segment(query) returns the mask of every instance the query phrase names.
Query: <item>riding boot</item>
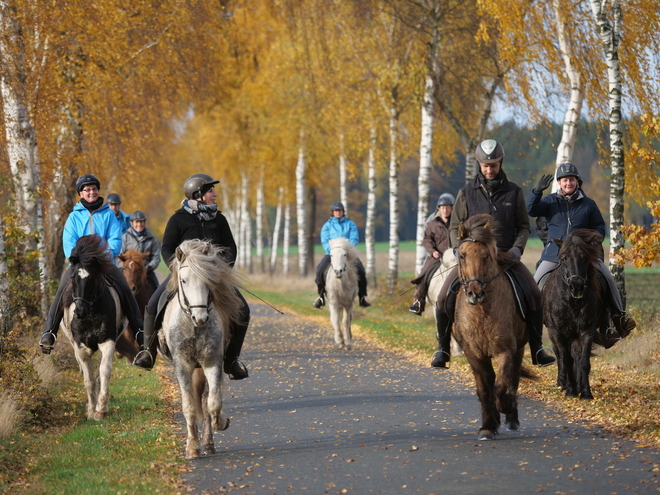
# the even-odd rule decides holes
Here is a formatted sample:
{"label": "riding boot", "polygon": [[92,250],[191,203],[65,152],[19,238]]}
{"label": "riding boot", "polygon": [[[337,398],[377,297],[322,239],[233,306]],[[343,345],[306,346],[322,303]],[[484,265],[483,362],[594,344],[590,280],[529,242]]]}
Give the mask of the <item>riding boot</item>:
{"label": "riding boot", "polygon": [[529,311],[528,316],[527,326],[529,337],[529,344],[531,352],[532,363],[541,367],[544,367],[552,364],[556,362],[556,358],[546,353],[543,347],[542,337],[543,321],[543,315],[542,311]]}
{"label": "riding boot", "polygon": [[447,368],[447,364],[450,360],[450,345],[452,325],[453,323],[451,318],[444,312],[436,308],[435,310],[437,331],[436,335],[438,342],[438,350],[434,352],[432,357],[431,366],[435,368]]}
{"label": "riding boot", "polygon": [[145,308],[144,319],[144,331],[139,335],[143,338],[137,340],[141,350],[134,358],[133,365],[146,370],[151,370],[154,366],[157,353],[157,330],[155,330],[155,316],[152,316]]}
{"label": "riding boot", "polygon": [[249,324],[250,316],[249,307],[240,294],[244,304],[241,313],[241,319],[233,325],[231,333],[230,341],[225,352],[223,369],[231,380],[241,380],[247,378],[249,374],[245,365],[238,360]]}
{"label": "riding boot", "polygon": [[61,279],[60,285],[50,306],[43,334],[38,344],[43,354],[50,354],[56,341],[58,330],[64,314],[62,303],[63,295],[65,290],[70,284],[70,271],[69,267],[64,273]]}

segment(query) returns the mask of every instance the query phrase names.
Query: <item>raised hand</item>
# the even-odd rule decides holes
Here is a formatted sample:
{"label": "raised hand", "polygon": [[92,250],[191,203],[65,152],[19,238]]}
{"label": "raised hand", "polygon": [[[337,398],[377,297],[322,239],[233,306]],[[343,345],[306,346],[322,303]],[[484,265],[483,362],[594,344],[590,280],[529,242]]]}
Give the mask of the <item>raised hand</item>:
{"label": "raised hand", "polygon": [[548,188],[551,184],[553,180],[554,176],[550,174],[547,174],[542,176],[537,185],[536,188],[535,188],[537,192],[541,192]]}

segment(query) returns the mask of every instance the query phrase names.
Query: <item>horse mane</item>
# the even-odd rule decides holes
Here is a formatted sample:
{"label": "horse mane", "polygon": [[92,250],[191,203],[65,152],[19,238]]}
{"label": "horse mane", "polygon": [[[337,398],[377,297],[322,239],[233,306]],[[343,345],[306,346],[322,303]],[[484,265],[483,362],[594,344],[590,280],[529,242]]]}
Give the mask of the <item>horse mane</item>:
{"label": "horse mane", "polygon": [[113,262],[111,254],[106,240],[95,234],[80,237],[72,251],[69,259],[72,264],[79,264],[84,268],[95,273],[107,274],[112,270]]}
{"label": "horse mane", "polygon": [[356,259],[358,258],[358,253],[356,248],[350,242],[347,238],[342,237],[338,238],[332,239],[329,242],[331,249],[337,247],[341,247],[346,251],[347,255],[347,260],[352,263]]}
{"label": "horse mane", "polygon": [[604,238],[600,233],[590,229],[576,229],[569,233],[566,240],[561,243],[559,254],[560,259],[570,247],[570,243],[577,245],[581,250],[585,252],[591,261],[600,260],[603,254],[602,245]]}
{"label": "horse mane", "polygon": [[500,266],[511,265],[514,261],[497,248],[497,241],[498,237],[497,232],[501,225],[490,214],[479,214],[470,217],[459,225],[457,239],[463,242],[470,239],[488,246],[492,259],[495,259]]}
{"label": "horse mane", "polygon": [[[185,262],[190,268],[194,275],[200,278],[211,291],[213,298],[213,305],[218,310],[218,314],[225,315],[232,321],[240,319],[240,311],[242,304],[234,289],[241,287],[238,278],[222,256],[223,249],[208,241],[195,239],[185,241],[177,248],[175,256],[170,265],[172,276],[167,287],[168,291],[173,292],[178,289],[179,277],[179,268]],[[225,321],[226,327],[227,329],[229,321]]]}

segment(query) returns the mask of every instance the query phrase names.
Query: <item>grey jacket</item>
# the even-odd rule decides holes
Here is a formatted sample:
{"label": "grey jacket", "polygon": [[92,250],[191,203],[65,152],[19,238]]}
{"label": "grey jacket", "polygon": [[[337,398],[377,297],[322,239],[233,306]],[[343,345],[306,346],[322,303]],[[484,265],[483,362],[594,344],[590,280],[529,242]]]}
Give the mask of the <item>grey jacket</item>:
{"label": "grey jacket", "polygon": [[[159,266],[161,255],[160,253],[161,249],[160,245],[148,228],[145,228],[145,233],[141,236],[135,236],[131,227],[122,235],[122,246],[120,254],[123,254],[131,248],[141,253],[150,253],[150,254],[146,261],[146,265],[147,271],[153,271]],[[116,263],[120,268],[122,265],[122,261],[116,258]]]}

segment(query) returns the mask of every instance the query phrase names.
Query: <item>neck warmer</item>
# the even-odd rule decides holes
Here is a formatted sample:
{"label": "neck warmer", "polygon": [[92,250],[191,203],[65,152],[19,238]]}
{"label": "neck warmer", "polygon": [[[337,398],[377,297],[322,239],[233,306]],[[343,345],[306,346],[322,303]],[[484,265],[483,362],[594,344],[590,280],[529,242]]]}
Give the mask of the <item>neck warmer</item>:
{"label": "neck warmer", "polygon": [[184,210],[191,214],[198,216],[201,220],[205,221],[209,221],[215,218],[218,212],[218,204],[208,205],[201,202],[194,200],[189,200],[187,199],[182,201],[182,206]]}
{"label": "neck warmer", "polygon": [[580,189],[576,187],[576,189],[573,193],[569,195],[565,194],[561,189],[559,192],[560,196],[566,201],[569,203],[571,203],[578,198],[579,193]]}
{"label": "neck warmer", "polygon": [[137,231],[131,227],[131,230],[134,236],[139,237],[143,236],[146,232],[146,227],[144,230],[140,232]]}
{"label": "neck warmer", "polygon": [[101,196],[97,200],[92,203],[90,203],[85,200],[81,198],[80,202],[84,208],[85,208],[91,213],[97,210],[103,206],[104,200]]}
{"label": "neck warmer", "polygon": [[502,174],[501,169],[500,171],[494,180],[487,180],[479,170],[479,180],[484,186],[488,191],[488,192],[492,194],[500,188],[502,181]]}

